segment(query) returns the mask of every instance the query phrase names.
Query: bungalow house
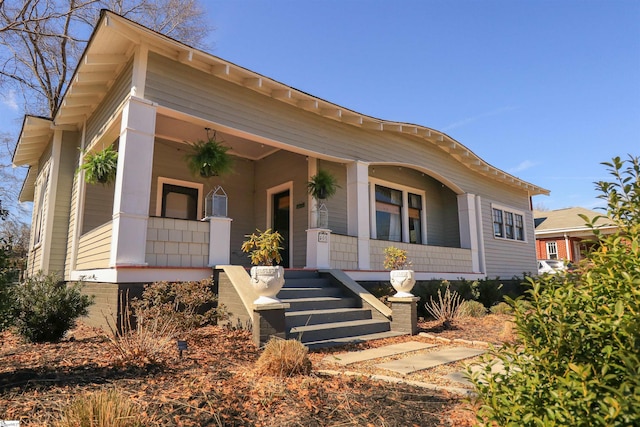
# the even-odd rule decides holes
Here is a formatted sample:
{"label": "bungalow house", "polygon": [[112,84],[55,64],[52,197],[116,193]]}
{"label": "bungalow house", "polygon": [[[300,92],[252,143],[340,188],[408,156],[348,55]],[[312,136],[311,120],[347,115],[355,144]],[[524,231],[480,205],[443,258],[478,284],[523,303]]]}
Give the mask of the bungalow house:
{"label": "bungalow house", "polygon": [[[559,259],[576,263],[581,260],[584,253],[595,237],[591,228],[587,226],[585,220],[579,215],[584,215],[590,220],[602,214],[594,211],[579,207],[568,208],[549,211],[534,211],[535,236],[536,240],[536,253],[538,259]],[[618,228],[605,218],[599,218],[595,223],[601,232],[607,234],[615,232]]]}
{"label": "bungalow house", "polygon": [[[370,117],[306,93],[155,32],[108,11],[103,11],[57,112],[50,118],[26,116],[13,159],[14,166],[30,166],[19,200],[33,202],[32,231],[27,273],[56,272],[67,281],[83,280],[95,294],[115,295],[127,284],[195,280],[211,276],[213,265],[249,266],[249,258],[239,250],[245,235],[257,229],[276,228],[285,236],[284,266],[293,269],[339,269],[353,281],[384,280],[383,251],[389,244],[408,250],[418,280],[436,278],[509,277],[536,270],[535,245],[531,197],[548,191],[491,166],[449,135],[426,127]],[[192,143],[206,138],[213,131],[234,158],[233,173],[207,179],[192,176],[184,159]],[[111,146],[118,150],[116,181],[110,185],[88,185],[77,171],[87,153],[94,153]],[[327,228],[314,228],[315,201],[307,194],[307,181],[320,169],[330,172],[339,182],[338,192],[326,202],[329,215]],[[205,216],[206,196],[220,185],[227,195],[227,218]]]}

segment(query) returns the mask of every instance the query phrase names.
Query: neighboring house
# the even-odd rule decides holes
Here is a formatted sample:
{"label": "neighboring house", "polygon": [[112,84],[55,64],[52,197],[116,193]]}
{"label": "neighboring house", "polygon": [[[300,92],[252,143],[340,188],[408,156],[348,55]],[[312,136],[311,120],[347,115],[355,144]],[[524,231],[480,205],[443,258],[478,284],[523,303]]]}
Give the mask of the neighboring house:
{"label": "neighboring house", "polygon": [[[28,272],[59,272],[65,279],[99,283],[106,293],[128,284],[167,280],[196,280],[210,276],[212,264],[249,265],[249,259],[239,249],[246,233],[275,226],[286,236],[284,265],[291,268],[322,267],[345,270],[355,280],[379,280],[389,277],[383,270],[383,249],[391,244],[408,250],[418,279],[445,278],[509,277],[536,270],[535,243],[530,197],[549,191],[508,174],[486,163],[463,145],[439,131],[412,124],[392,122],[370,117],[318,98],[157,33],[110,12],[103,12],[56,114],[51,118],[26,116],[12,162],[17,166],[30,166],[19,200],[34,202]],[[190,175],[184,158],[190,143],[207,137],[205,128],[213,129],[235,158],[234,173],[206,180]],[[308,195],[306,183],[321,167],[338,177],[340,189],[327,203],[330,233],[308,239],[314,202]],[[86,152],[95,152],[113,144],[119,152],[116,184],[107,186],[86,184],[77,170]],[[228,196],[228,220],[222,225],[203,217],[205,196],[220,184]],[[321,244],[328,245],[328,260],[317,255]]]}
{"label": "neighboring house", "polygon": [[[578,215],[583,215],[591,219],[603,214],[594,211],[579,207],[568,208],[550,211],[534,211],[536,246],[537,259],[554,259],[567,260],[575,263],[579,261],[595,237],[591,228],[586,225],[586,221]],[[599,218],[595,223],[604,234],[613,232],[618,228],[605,218]]]}

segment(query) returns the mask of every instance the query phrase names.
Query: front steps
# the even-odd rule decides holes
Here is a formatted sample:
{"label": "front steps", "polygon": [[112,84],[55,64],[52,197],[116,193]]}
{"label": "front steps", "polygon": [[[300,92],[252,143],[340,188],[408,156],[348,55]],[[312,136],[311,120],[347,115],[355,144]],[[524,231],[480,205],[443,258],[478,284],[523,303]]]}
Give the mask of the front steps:
{"label": "front steps", "polygon": [[318,272],[309,270],[285,270],[285,285],[277,296],[283,303],[287,303],[291,306],[285,311],[285,319],[287,331],[287,338],[297,339],[310,348],[326,347],[402,335],[401,333],[391,331],[391,325],[388,319],[379,320],[380,316],[374,317],[370,309],[362,308],[361,299],[347,295],[341,287],[332,284],[329,279],[321,277]]}

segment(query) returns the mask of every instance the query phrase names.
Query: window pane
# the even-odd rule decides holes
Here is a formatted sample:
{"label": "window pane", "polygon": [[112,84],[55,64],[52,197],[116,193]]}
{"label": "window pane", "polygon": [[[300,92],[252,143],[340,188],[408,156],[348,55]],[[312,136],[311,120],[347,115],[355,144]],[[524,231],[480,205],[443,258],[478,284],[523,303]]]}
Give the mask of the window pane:
{"label": "window pane", "polygon": [[163,184],[162,217],[191,220],[197,220],[198,215],[197,210],[198,189],[168,184]]}
{"label": "window pane", "polygon": [[392,189],[378,185],[375,186],[376,197],[376,201],[378,201],[393,204],[398,206],[402,205],[402,191]]}
{"label": "window pane", "polygon": [[516,214],[515,217],[516,237],[517,241],[518,240],[524,241],[524,229],[523,216],[521,215]]}
{"label": "window pane", "polygon": [[376,230],[377,238],[381,240],[397,241],[401,241],[402,233],[400,207],[386,203],[376,202]]}
{"label": "window pane", "polygon": [[493,216],[494,236],[497,237],[504,237],[503,224],[503,214],[502,210],[497,209],[493,209]]}
{"label": "window pane", "polygon": [[506,238],[510,239],[514,239],[514,230],[513,213],[509,212],[505,212],[505,230]]}

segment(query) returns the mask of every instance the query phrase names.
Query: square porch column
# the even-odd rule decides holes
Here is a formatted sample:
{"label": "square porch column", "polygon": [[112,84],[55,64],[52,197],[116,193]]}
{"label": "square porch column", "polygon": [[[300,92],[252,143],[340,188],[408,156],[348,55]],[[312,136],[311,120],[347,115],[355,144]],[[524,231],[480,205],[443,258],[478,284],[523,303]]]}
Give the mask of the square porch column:
{"label": "square porch column", "polygon": [[472,267],[474,272],[484,272],[483,252],[482,249],[483,245],[482,238],[482,220],[480,216],[479,203],[479,197],[473,194],[465,194],[457,195],[460,232],[460,242],[461,248],[470,249],[472,256]]}
{"label": "square porch column", "polygon": [[149,211],[153,159],[156,115],[156,105],[150,101],[130,96],[123,108],[119,142],[117,171],[114,198],[110,266],[135,266],[146,265],[145,258],[147,227]]}
{"label": "square porch column", "polygon": [[358,260],[358,267],[361,271],[370,269],[370,234],[369,201],[368,164],[360,161],[356,161],[347,165],[347,209],[348,235],[353,236],[357,236]]}

